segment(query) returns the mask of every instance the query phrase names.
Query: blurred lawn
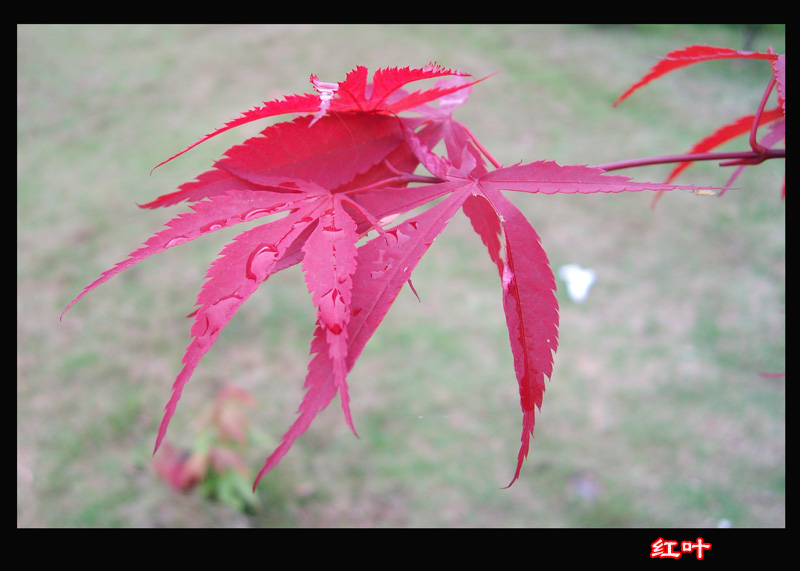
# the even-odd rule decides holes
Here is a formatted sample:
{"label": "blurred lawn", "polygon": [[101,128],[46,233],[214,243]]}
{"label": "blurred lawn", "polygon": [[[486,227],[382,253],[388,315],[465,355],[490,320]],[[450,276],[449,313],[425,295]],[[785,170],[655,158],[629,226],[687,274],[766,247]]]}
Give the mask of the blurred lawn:
{"label": "blurred lawn", "polygon": [[[191,494],[177,495],[155,478],[149,466],[156,430],[188,339],[189,314],[207,266],[236,231],[191,243],[142,263],[94,291],[59,322],[61,308],[98,274],[126,256],[181,208],[151,212],[136,207],[204,171],[228,147],[263,128],[263,123],[226,133],[149,176],[150,167],[247,108],[283,95],[310,91],[309,74],[337,82],[353,67],[421,66],[431,60],[481,76],[501,72],[477,86],[458,115],[503,164],[541,159],[590,165],[634,157],[681,152],[720,125],[755,109],[770,73],[764,62],[714,62],[670,74],[613,110],[612,101],[652,66],[654,56],[693,43],[742,48],[745,35],[739,26],[650,26],[18,26],[17,526],[486,526],[561,527],[694,526],[785,527],[785,380],[758,376],[785,368],[785,204],[779,198],[784,166],[775,161],[748,170],[722,199],[672,192],[651,211],[651,194],[513,197],[540,234],[554,269],[571,262],[595,269],[599,279],[584,304],[574,304],[561,291],[560,347],[530,454],[517,484],[500,491],[514,473],[521,417],[496,272],[465,218],[459,214],[423,260],[413,278],[422,302],[404,290],[350,376],[352,408],[361,439],[352,438],[335,401],[258,489],[260,508],[246,515]],[[276,440],[291,423],[301,396],[314,313],[297,268],[271,279],[235,318],[195,373],[171,424],[169,438],[180,446],[191,443],[195,420],[223,383],[236,383],[258,397],[257,426]],[[723,185],[730,173],[709,164],[693,166],[681,177],[685,184]],[[750,49],[786,51],[782,27],[761,29]],[[623,172],[640,180],[664,180],[669,165]],[[256,471],[272,448],[258,448],[249,460]]]}

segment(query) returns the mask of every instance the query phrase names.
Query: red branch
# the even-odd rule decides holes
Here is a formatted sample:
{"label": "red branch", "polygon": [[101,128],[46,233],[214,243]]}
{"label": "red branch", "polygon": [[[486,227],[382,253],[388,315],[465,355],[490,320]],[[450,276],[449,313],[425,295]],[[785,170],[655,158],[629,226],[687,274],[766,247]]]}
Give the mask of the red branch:
{"label": "red branch", "polygon": [[786,149],[764,149],[764,152],[749,151],[714,153],[701,153],[674,155],[669,155],[632,159],[603,164],[594,166],[607,171],[658,164],[694,161],[734,160],[733,162],[721,163],[721,166],[736,164],[758,164],[768,159],[785,158]]}

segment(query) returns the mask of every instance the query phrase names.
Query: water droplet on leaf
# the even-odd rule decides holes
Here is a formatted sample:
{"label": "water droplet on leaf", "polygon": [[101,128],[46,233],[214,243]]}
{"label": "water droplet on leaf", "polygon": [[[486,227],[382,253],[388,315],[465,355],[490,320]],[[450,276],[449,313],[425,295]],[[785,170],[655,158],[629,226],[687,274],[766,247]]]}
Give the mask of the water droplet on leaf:
{"label": "water droplet on leaf", "polygon": [[200,229],[202,233],[210,232],[218,230],[224,227],[224,221],[217,221],[219,222],[214,222],[205,226]]}
{"label": "water droplet on leaf", "polygon": [[247,277],[260,283],[268,277],[274,265],[277,255],[277,247],[273,244],[267,244],[261,246],[251,254],[246,265],[246,273]]}
{"label": "water droplet on leaf", "polygon": [[243,221],[249,221],[261,217],[265,216],[271,213],[274,210],[270,209],[263,208],[261,209],[255,209],[247,213],[242,217]]}
{"label": "water droplet on leaf", "polygon": [[206,347],[214,342],[218,333],[228,322],[242,303],[242,298],[236,295],[232,295],[221,299],[208,307],[203,312],[203,317],[205,320],[205,330],[201,333],[197,334],[195,341],[201,347]]}
{"label": "water droplet on leaf", "polygon": [[184,243],[188,241],[188,238],[185,236],[179,236],[168,241],[166,245],[166,247],[172,247]]}

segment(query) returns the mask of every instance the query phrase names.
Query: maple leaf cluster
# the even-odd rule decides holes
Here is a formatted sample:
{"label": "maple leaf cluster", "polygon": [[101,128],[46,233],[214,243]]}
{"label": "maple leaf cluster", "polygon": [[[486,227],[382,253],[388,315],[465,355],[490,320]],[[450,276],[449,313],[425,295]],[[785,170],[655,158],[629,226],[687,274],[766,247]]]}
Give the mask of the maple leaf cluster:
{"label": "maple leaf cluster", "polygon": [[[768,159],[785,157],[785,149],[779,149],[778,145],[785,142],[785,54],[777,54],[770,48],[764,53],[709,46],[694,45],[669,52],[640,80],[634,84],[615,101],[616,106],[637,90],[668,73],[687,66],[713,60],[735,59],[764,60],[769,63],[772,72],[761,101],[755,113],[742,116],[718,129],[698,142],[686,153],[680,156],[660,157],[658,161],[653,159],[621,161],[612,165],[601,165],[607,170],[660,162],[678,162],[664,182],[669,183],[697,160],[721,160],[720,166],[738,166],[719,194],[723,194],[733,183],[746,166],[760,164]],[[750,152],[711,153],[712,150],[749,132]],[[774,108],[765,109],[771,93],[777,87],[777,103]],[[758,128],[768,125],[769,131],[759,139]],[[654,199],[654,205],[663,194],[663,190],[657,193]],[[785,197],[785,183],[780,196]]]}
{"label": "maple leaf cluster", "polygon": [[[230,226],[259,219],[264,222],[238,234],[209,267],[192,315],[191,336],[158,432],[155,449],[161,445],[181,394],[197,365],[244,302],[273,274],[300,263],[317,314],[304,393],[297,417],[261,469],[253,486],[276,465],[338,392],[346,422],[355,434],[346,377],[402,288],[408,283],[419,260],[459,209],[465,213],[498,270],[522,412],[522,434],[516,469],[509,486],[519,477],[545,390],[545,377],[550,378],[558,342],[558,309],[555,280],[537,232],[502,191],[553,194],[685,189],[696,188],[635,182],[627,177],[607,175],[601,168],[541,161],[502,167],[464,125],[453,118],[453,111],[465,102],[477,80],[462,72],[431,64],[421,68],[378,69],[369,81],[367,68],[356,67],[338,84],[310,78],[316,93],[291,96],[251,109],[164,162],[174,158],[211,137],[247,122],[283,114],[295,114],[293,119],[267,127],[258,135],[230,148],[206,173],[142,207],[157,208],[189,201],[191,209],[171,219],[162,230],[84,289],[63,311],[101,283],[151,255]],[[410,92],[407,85],[422,80],[434,80],[434,86]],[[433,152],[442,143],[444,154]]]}

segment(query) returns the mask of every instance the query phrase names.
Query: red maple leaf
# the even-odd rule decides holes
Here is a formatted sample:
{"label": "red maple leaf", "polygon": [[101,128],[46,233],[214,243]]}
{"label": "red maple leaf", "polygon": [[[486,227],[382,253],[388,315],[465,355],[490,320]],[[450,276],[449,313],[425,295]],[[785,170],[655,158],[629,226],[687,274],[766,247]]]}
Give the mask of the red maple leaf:
{"label": "red maple leaf", "polygon": [[[175,217],[128,258],[102,274],[68,305],[65,312],[82,296],[121,271],[158,252],[241,222],[264,218],[264,222],[237,235],[210,266],[198,297],[188,346],[156,439],[157,451],[188,379],[227,323],[259,285],[275,273],[300,262],[317,314],[304,395],[295,421],[262,468],[254,484],[281,460],[295,441],[339,392],[347,425],[356,432],[349,406],[347,375],[426,251],[459,209],[464,210],[498,270],[523,415],[521,445],[512,484],[519,476],[535,424],[535,409],[541,408],[546,378],[551,376],[558,339],[558,306],[554,291],[557,286],[539,237],[520,211],[502,194],[504,190],[547,194],[610,192],[696,188],[637,182],[587,166],[562,166],[548,160],[502,167],[463,125],[451,117],[453,110],[465,102],[474,82],[463,73],[431,64],[421,69],[380,69],[368,84],[367,68],[357,67],[340,83],[326,83],[310,77],[319,95],[292,96],[254,108],[182,151],[242,123],[284,113],[302,113],[295,119],[265,128],[261,134],[229,149],[211,170],[143,207],[152,208],[190,201],[190,210]],[[438,79],[436,86],[410,93],[404,89],[409,82]],[[389,227],[392,218],[423,206],[423,212]],[[376,231],[378,235],[357,246],[368,231]],[[445,155],[432,152],[437,143],[444,142]],[[279,219],[266,218],[276,213],[287,213]],[[428,173],[415,173],[420,164]]]}
{"label": "red maple leaf", "polygon": [[[769,61],[773,72],[757,111],[753,114],[740,117],[731,123],[721,127],[695,144],[687,153],[687,160],[679,161],[666,179],[667,184],[672,181],[696,160],[706,160],[718,158],[707,154],[712,150],[746,133],[750,133],[751,156],[740,156],[722,165],[740,165],[727,182],[726,188],[730,186],[745,166],[758,164],[777,155],[771,151],[777,144],[785,140],[785,54],[774,54],[771,48],[766,53],[746,51],[720,47],[693,45],[668,53],[640,80],[634,84],[617,99],[615,106],[639,89],[657,78],[682,67],[712,60],[731,59],[756,59]],[[778,103],[776,107],[769,110],[764,109],[773,87],[777,87]],[[757,134],[758,127],[769,124],[770,132],[759,140]],[[659,191],[655,196],[653,204],[657,202],[663,191]]]}

